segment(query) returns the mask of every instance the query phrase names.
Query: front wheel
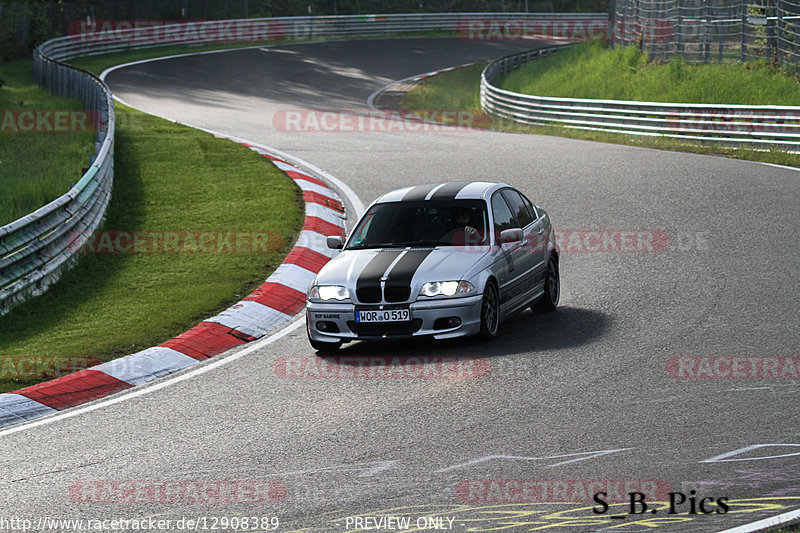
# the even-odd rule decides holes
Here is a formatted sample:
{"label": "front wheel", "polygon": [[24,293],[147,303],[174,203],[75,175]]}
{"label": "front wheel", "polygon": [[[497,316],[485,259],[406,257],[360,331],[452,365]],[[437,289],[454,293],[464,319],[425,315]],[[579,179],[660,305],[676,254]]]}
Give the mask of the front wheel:
{"label": "front wheel", "polygon": [[499,300],[497,288],[493,282],[488,282],[485,288],[481,307],[480,336],[485,339],[491,339],[496,337],[499,326]]}
{"label": "front wheel", "polygon": [[341,347],[342,343],[341,341],[337,342],[322,342],[313,340],[309,335],[308,341],[311,345],[319,354],[324,355],[333,354]]}
{"label": "front wheel", "polygon": [[559,302],[560,296],[560,280],[558,264],[555,258],[551,257],[548,262],[544,285],[544,294],[541,300],[535,304],[534,309],[536,311],[551,312],[555,310]]}

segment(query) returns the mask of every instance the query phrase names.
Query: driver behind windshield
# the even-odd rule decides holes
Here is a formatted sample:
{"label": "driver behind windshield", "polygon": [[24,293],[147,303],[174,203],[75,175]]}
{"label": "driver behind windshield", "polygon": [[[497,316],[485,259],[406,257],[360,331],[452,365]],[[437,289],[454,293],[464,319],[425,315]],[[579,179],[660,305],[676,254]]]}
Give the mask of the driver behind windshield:
{"label": "driver behind windshield", "polygon": [[467,244],[476,244],[482,242],[482,237],[479,231],[472,224],[472,209],[463,207],[456,207],[453,211],[449,226],[449,230],[442,240],[447,241],[455,241],[452,243],[456,245]]}

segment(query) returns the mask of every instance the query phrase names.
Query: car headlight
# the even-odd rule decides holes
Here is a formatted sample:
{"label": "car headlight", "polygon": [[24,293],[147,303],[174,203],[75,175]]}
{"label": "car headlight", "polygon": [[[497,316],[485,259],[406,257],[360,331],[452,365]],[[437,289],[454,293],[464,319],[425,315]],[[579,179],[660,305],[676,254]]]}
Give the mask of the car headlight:
{"label": "car headlight", "polygon": [[350,299],[349,291],[346,287],[337,285],[314,285],[309,292],[308,297],[312,299],[319,299],[324,301],[333,300],[341,301]]}
{"label": "car headlight", "polygon": [[433,297],[441,295],[446,296],[450,296],[470,294],[475,292],[475,287],[470,282],[461,280],[463,281],[441,281],[424,283],[420,291],[420,296]]}

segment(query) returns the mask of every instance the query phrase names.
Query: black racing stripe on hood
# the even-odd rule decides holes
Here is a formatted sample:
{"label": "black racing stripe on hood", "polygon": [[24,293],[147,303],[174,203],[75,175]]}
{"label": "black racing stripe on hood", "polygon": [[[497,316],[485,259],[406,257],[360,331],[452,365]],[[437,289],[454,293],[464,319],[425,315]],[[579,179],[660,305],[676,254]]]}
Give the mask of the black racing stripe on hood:
{"label": "black racing stripe on hood", "polygon": [[403,196],[402,201],[415,201],[424,200],[429,193],[438,185],[435,184],[427,184],[423,185],[419,185],[412,188]]}
{"label": "black racing stripe on hood", "polygon": [[386,282],[386,286],[397,286],[410,287],[411,282],[415,273],[423,262],[433,251],[433,249],[426,249],[422,250],[409,250],[392,268],[388,274],[388,278]]}
{"label": "black racing stripe on hood", "polygon": [[434,193],[431,197],[432,201],[434,199],[441,200],[454,199],[460,191],[471,182],[452,182],[443,186]]}
{"label": "black racing stripe on hood", "polygon": [[398,254],[402,253],[402,249],[388,251],[384,250],[377,253],[374,256],[365,266],[359,275],[356,285],[356,289],[366,286],[379,286],[381,277],[385,274],[390,265],[398,258]]}

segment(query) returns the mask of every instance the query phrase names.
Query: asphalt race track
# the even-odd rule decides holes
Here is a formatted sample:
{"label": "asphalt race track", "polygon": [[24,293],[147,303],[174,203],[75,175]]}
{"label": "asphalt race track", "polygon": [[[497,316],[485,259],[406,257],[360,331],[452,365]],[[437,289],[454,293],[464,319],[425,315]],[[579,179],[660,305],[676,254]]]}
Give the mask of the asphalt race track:
{"label": "asphalt race track", "polygon": [[[444,38],[319,43],[233,51],[145,63],[114,71],[107,79],[115,94],[138,109],[274,147],[318,166],[348,184],[365,204],[392,187],[442,180],[498,180],[518,187],[549,212],[557,229],[564,230],[561,308],[550,316],[524,312],[502,325],[499,339],[488,344],[469,341],[345,345],[341,356],[484,357],[489,366],[483,377],[395,379],[284,377],[275,362],[315,360],[302,326],[228,364],[159,389],[68,418],[0,436],[0,507],[4,516],[103,519],[149,518],[175,521],[184,517],[279,517],[278,531],[343,531],[376,526],[380,517],[410,517],[410,530],[493,531],[718,531],[800,508],[800,377],[784,365],[799,354],[800,172],[730,159],[538,136],[459,129],[364,131],[287,130],[277,118],[299,110],[362,110],[369,95],[391,81],[451,65],[496,57],[533,45],[529,43],[472,43]],[[198,503],[140,496],[134,502],[92,492],[99,482],[179,482],[250,480],[274,482],[279,495],[263,503]],[[677,515],[648,497],[648,512],[632,515],[626,492],[643,491],[663,502],[671,491],[687,495]],[[748,358],[780,362],[780,376],[746,377]],[[599,489],[624,498],[604,514],[594,514],[591,495]],[[693,357],[695,378],[673,377],[677,357]],[[264,524],[237,528],[217,520],[217,530],[265,531]],[[728,512],[711,502],[699,509],[702,498],[727,499]],[[624,230],[637,245],[617,242]],[[517,501],[525,486],[528,502]],[[690,515],[690,497],[698,504]]]}

